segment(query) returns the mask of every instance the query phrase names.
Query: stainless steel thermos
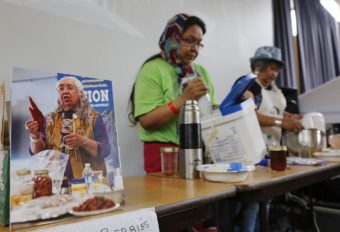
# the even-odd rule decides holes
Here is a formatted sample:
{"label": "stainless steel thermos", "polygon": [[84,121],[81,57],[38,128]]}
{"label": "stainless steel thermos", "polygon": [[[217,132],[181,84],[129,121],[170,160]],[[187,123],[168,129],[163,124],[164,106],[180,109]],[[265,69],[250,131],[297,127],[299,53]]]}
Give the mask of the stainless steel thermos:
{"label": "stainless steel thermos", "polygon": [[179,149],[180,166],[179,164],[180,172],[180,177],[187,179],[194,179],[200,177],[199,173],[196,169],[196,166],[202,164],[203,160],[202,156],[203,150],[203,145],[202,143],[201,132],[200,115],[199,108],[196,100],[187,100],[181,108],[179,130],[179,145],[180,151]]}

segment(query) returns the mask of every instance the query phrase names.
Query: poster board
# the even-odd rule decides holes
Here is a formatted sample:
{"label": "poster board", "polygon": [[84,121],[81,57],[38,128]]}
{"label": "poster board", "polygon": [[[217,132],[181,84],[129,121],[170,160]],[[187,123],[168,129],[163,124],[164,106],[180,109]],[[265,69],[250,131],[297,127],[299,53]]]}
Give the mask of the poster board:
{"label": "poster board", "polygon": [[[121,166],[116,126],[113,92],[113,85],[111,81],[77,75],[54,73],[42,76],[40,71],[28,70],[25,78],[25,69],[13,68],[12,95],[11,106],[12,121],[11,125],[12,129],[11,169],[10,206],[11,210],[10,223],[13,228],[24,228],[34,224],[45,223],[51,220],[64,220],[69,216],[84,216],[109,212],[121,209],[125,206],[124,189],[121,173]],[[92,170],[90,177],[84,177],[84,168],[88,162]],[[39,123],[39,111],[43,116],[43,123]],[[37,129],[32,129],[32,121],[38,125]],[[64,132],[67,128],[71,130],[68,133]]]}

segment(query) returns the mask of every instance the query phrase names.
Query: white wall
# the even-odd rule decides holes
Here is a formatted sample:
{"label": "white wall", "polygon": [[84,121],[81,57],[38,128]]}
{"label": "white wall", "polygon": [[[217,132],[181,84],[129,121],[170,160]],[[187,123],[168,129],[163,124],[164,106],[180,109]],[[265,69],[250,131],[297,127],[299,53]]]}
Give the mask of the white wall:
{"label": "white wall", "polygon": [[299,96],[299,105],[301,113],[316,112],[323,113],[326,123],[331,124],[340,123],[340,92],[339,93],[340,85],[340,76],[337,77],[309,91]]}
{"label": "white wall", "polygon": [[[207,23],[207,33],[204,40],[205,47],[201,52],[198,62],[205,66],[212,76],[218,99],[223,100],[234,80],[241,75],[249,72],[249,59],[257,47],[263,45],[271,45],[273,41],[273,32],[271,0],[208,0],[130,0],[124,1],[112,0],[104,13],[106,18],[113,14],[123,20],[123,23],[100,26],[89,17],[85,17],[91,24],[0,0],[0,74],[1,80],[5,79],[8,87],[11,82],[11,67],[20,67],[51,72],[61,72],[112,80],[114,85],[114,94],[117,113],[118,130],[121,153],[123,175],[135,175],[143,173],[143,156],[142,145],[139,141],[136,127],[131,128],[127,119],[127,106],[130,89],[140,66],[145,59],[158,51],[157,42],[166,22],[175,14],[185,12],[201,17]],[[81,15],[80,9],[73,15]],[[54,2],[46,0],[42,3]],[[73,12],[68,12],[71,17]]]}

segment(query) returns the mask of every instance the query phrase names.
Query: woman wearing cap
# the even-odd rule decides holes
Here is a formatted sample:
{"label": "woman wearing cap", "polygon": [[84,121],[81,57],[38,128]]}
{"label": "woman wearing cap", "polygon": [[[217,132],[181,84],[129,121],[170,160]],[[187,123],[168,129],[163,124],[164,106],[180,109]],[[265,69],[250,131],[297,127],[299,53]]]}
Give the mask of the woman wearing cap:
{"label": "woman wearing cap", "polygon": [[261,127],[262,133],[265,135],[271,135],[274,140],[279,144],[281,137],[281,130],[284,129],[296,131],[296,132],[304,128],[303,127],[299,120],[303,116],[286,112],[285,113],[286,104],[286,100],[282,92],[275,83],[277,77],[279,72],[285,65],[281,57],[281,51],[279,48],[271,46],[264,46],[257,49],[254,56],[250,60],[252,72],[257,75],[256,81],[249,89],[246,93],[246,97],[252,97],[257,107],[256,113]]}
{"label": "woman wearing cap", "polygon": [[[129,115],[131,120],[135,123],[137,122],[141,125],[140,132],[140,138],[144,143],[144,168],[147,173],[161,171],[160,148],[166,146],[178,146],[179,138],[177,131],[178,117],[181,107],[186,100],[197,100],[202,96],[209,92],[212,105],[217,105],[214,95],[214,90],[208,74],[204,68],[197,64],[192,64],[199,54],[199,50],[203,47],[202,40],[206,30],[204,22],[197,17],[184,14],[177,14],[167,24],[159,40],[160,54],[155,55],[148,59],[142,66],[139,72],[131,94],[130,99],[132,110]],[[198,74],[198,77],[189,82],[183,92],[180,91],[180,83],[182,78],[193,73]]]}
{"label": "woman wearing cap", "polygon": [[[281,57],[281,51],[279,48],[271,46],[264,46],[258,48],[252,58],[250,58],[251,70],[257,77],[254,83],[243,96],[246,98],[253,98],[256,106],[256,113],[263,135],[271,135],[276,144],[280,144],[282,127],[284,129],[296,131],[303,129],[302,125],[299,120],[303,116],[285,112],[286,104],[285,97],[275,83],[277,77],[279,72],[285,65]],[[236,225],[235,231],[259,231],[258,215],[259,209],[259,205],[256,203],[239,203],[237,212],[239,216],[239,225]]]}

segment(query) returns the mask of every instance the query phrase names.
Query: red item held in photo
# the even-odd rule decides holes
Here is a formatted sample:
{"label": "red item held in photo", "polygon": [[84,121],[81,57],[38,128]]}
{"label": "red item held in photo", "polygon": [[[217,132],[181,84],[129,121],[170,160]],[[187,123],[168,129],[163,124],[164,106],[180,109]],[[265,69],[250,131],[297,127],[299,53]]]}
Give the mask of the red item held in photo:
{"label": "red item held in photo", "polygon": [[29,101],[30,103],[29,110],[31,113],[33,120],[38,122],[39,126],[39,131],[43,131],[44,129],[44,117],[42,113],[33,100],[29,95]]}

